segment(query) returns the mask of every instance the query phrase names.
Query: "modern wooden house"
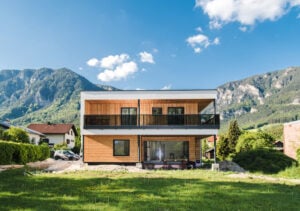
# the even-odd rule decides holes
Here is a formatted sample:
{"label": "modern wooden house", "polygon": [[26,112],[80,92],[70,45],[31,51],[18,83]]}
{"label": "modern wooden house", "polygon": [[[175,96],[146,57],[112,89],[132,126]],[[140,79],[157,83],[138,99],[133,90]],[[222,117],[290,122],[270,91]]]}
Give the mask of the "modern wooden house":
{"label": "modern wooden house", "polygon": [[[148,168],[151,166],[157,168],[167,166],[176,168],[189,161],[195,162],[200,159],[200,139],[214,135],[214,143],[220,124],[219,116],[216,112],[216,104],[217,90],[172,90],[142,91],[138,91],[108,91],[86,92],[81,92],[81,129],[83,152],[83,161],[87,163],[142,163],[144,167]],[[204,109],[210,106],[211,114],[203,113]]]}

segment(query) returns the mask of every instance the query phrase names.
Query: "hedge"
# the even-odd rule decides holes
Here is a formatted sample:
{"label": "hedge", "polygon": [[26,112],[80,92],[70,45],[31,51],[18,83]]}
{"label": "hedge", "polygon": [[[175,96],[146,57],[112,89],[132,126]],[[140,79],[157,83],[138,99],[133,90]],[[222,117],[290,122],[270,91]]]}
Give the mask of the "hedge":
{"label": "hedge", "polygon": [[36,146],[36,145],[6,141],[0,141],[0,164],[25,164],[29,162],[32,162],[39,161],[47,159],[50,155],[50,151],[48,146],[44,145]]}
{"label": "hedge", "polygon": [[283,154],[283,153],[276,150],[270,149],[256,149],[252,150],[238,153],[233,157],[233,161],[235,162],[245,169],[250,171],[251,172],[262,172],[268,174],[276,173],[294,165],[297,165],[297,161]]}

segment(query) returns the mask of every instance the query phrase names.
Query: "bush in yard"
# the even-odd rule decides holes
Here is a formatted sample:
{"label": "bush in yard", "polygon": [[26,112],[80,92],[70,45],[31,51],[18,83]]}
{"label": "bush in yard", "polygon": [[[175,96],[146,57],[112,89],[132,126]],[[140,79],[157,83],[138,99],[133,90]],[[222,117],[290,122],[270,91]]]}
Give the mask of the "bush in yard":
{"label": "bush in yard", "polygon": [[30,140],[28,135],[27,132],[20,128],[12,127],[11,126],[8,130],[4,131],[4,136],[6,140],[22,143],[30,143]]}
{"label": "bush in yard", "polygon": [[270,149],[252,149],[254,150],[244,151],[238,153],[233,157],[233,161],[235,162],[245,169],[251,172],[262,172],[268,174],[274,173],[278,173],[278,172],[294,165],[297,165],[297,162],[293,159],[276,150]]}
{"label": "bush in yard", "polygon": [[61,150],[65,149],[69,149],[67,145],[68,144],[63,143],[65,144],[55,144],[54,147],[55,150],[58,150],[63,149]]}
{"label": "bush in yard", "polygon": [[253,149],[264,148],[273,148],[275,140],[272,136],[262,131],[258,131],[260,132],[246,132],[240,136],[237,142],[236,148],[236,152],[238,153],[242,151],[248,151]]}
{"label": "bush in yard", "polygon": [[6,141],[0,141],[0,164],[10,164],[15,163],[20,164],[24,164],[28,162],[32,162],[40,160],[44,160],[50,156],[50,154],[49,147],[44,145],[38,146],[29,144],[21,143],[17,143]]}

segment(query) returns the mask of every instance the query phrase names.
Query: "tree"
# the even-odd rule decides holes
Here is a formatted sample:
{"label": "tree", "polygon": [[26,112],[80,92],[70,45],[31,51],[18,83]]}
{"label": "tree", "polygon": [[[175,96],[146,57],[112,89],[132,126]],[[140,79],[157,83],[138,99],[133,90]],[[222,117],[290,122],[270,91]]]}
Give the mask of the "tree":
{"label": "tree", "polygon": [[4,131],[4,136],[6,140],[17,142],[24,143],[30,143],[30,140],[28,135],[26,131],[20,128],[14,127],[10,127],[8,130]]}
{"label": "tree", "polygon": [[227,137],[225,136],[220,136],[218,141],[217,148],[217,157],[221,160],[225,160],[228,156],[230,153],[229,142]]}
{"label": "tree", "polygon": [[209,149],[209,146],[207,142],[207,139],[203,139],[205,140],[202,140],[202,145],[201,143],[202,151],[202,156],[204,156],[206,151]]}
{"label": "tree", "polygon": [[230,153],[235,153],[235,150],[237,142],[238,139],[241,134],[241,131],[238,125],[237,120],[232,120],[230,123],[227,136],[228,138],[228,143],[230,151]]}
{"label": "tree", "polygon": [[273,148],[275,140],[272,136],[262,131],[257,131],[259,132],[247,132],[241,135],[238,140],[237,143],[236,148],[236,152],[250,151],[251,150],[265,148]]}
{"label": "tree", "polygon": [[3,139],[4,139],[4,131],[1,127],[0,129],[0,140]]}
{"label": "tree", "polygon": [[75,137],[75,145],[72,150],[74,153],[80,154],[81,145],[81,141],[80,128],[77,128],[78,136]]}

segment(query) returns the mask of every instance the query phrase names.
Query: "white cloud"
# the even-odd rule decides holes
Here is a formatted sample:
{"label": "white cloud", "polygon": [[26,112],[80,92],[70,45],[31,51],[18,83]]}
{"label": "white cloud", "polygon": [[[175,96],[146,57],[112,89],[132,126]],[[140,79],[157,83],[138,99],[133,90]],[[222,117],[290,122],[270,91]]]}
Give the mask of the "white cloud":
{"label": "white cloud", "polygon": [[144,90],[146,89],[140,88],[136,88],[136,90]]}
{"label": "white cloud", "polygon": [[201,32],[203,31],[201,27],[197,27],[196,30],[196,31]]}
{"label": "white cloud", "polygon": [[253,25],[257,22],[262,22],[268,20],[273,21],[278,19],[287,13],[292,7],[296,7],[300,6],[300,0],[195,0],[195,7],[199,7],[203,9],[204,13],[208,15],[210,19],[210,28],[221,28],[225,24],[232,22],[238,22],[244,25]]}
{"label": "white cloud", "polygon": [[240,29],[239,30],[243,32],[246,32],[248,28],[246,26],[242,26],[238,28]]}
{"label": "white cloud", "polygon": [[167,84],[169,85],[165,85],[165,86],[160,89],[162,90],[170,90],[172,86],[171,84]]}
{"label": "white cloud", "polygon": [[140,57],[140,61],[143,63],[149,63],[153,64],[156,62],[154,62],[152,54],[145,51],[143,52],[141,52],[139,53]]}
{"label": "white cloud", "polygon": [[96,58],[91,58],[93,59],[90,59],[87,61],[87,65],[92,67],[96,67],[100,66],[100,61]]}
{"label": "white cloud", "polygon": [[219,38],[216,38],[212,41],[210,41],[208,37],[206,35],[202,34],[198,34],[187,38],[186,41],[188,44],[189,45],[193,48],[195,53],[200,53],[204,47],[205,49],[211,45],[218,45],[220,42]]}
{"label": "white cloud", "polygon": [[200,53],[201,52],[201,48],[197,47],[198,48],[194,48],[194,52],[196,53]]}
{"label": "white cloud", "polygon": [[100,66],[103,68],[106,68],[111,69],[116,67],[117,66],[122,64],[130,59],[129,55],[127,54],[122,54],[118,55],[112,55],[102,58],[100,62]]}
{"label": "white cloud", "polygon": [[213,41],[214,46],[215,45],[219,45],[220,44],[220,40],[217,36]]}
{"label": "white cloud", "polygon": [[138,71],[138,67],[136,63],[132,61],[128,62],[127,62],[117,65],[115,69],[106,69],[98,75],[98,79],[104,82],[115,81],[121,80],[122,79],[126,79],[128,76],[133,74]]}
{"label": "white cloud", "polygon": [[155,53],[157,53],[159,50],[155,48],[154,47],[152,51]]}

